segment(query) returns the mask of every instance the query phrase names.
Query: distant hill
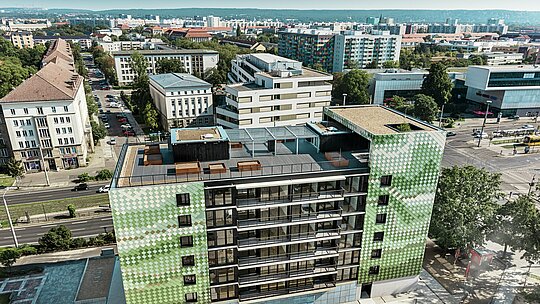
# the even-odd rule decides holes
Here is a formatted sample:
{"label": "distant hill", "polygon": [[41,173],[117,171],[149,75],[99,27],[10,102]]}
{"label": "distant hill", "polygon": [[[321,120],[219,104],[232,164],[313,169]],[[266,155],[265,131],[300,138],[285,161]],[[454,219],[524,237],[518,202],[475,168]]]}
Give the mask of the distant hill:
{"label": "distant hill", "polygon": [[[135,17],[147,15],[159,15],[163,18],[203,16],[213,15],[228,18],[264,19],[295,20],[304,22],[317,21],[351,21],[364,22],[367,17],[381,15],[394,18],[396,22],[443,22],[448,18],[457,18],[462,23],[485,23],[490,18],[500,18],[505,19],[507,24],[532,25],[540,25],[540,12],[536,11],[483,10],[300,10],[282,9],[224,8],[180,8],[178,9],[120,9],[96,11],[65,9],[53,9],[36,11],[48,15],[80,12],[81,14],[104,15],[115,16],[119,14],[129,14]],[[23,11],[28,15],[28,8]]]}

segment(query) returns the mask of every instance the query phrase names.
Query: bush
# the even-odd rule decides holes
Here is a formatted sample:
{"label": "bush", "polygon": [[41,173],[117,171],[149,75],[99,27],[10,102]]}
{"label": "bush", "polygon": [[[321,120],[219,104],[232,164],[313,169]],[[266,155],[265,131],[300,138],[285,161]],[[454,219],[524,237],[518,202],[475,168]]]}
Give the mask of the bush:
{"label": "bush", "polygon": [[102,240],[103,242],[107,244],[114,243],[115,241],[115,236],[113,232],[106,232],[108,233],[101,234],[97,236],[97,238]]}
{"label": "bush", "polygon": [[61,224],[60,226],[52,228],[41,238],[39,239],[39,243],[43,252],[48,252],[60,250],[65,250],[69,249],[72,240],[72,236],[71,232],[68,228]]}
{"label": "bush", "polygon": [[76,210],[74,205],[73,204],[69,204],[67,207],[69,213],[69,217],[71,218],[75,218],[76,216]]}
{"label": "bush", "polygon": [[106,169],[102,169],[104,170],[100,170],[94,178],[96,181],[103,180],[109,180],[112,178],[113,174],[110,170]]}
{"label": "bush", "polygon": [[71,243],[70,246],[70,248],[74,248],[74,249],[78,248],[82,248],[87,246],[87,241],[83,238],[74,238]]}
{"label": "bush", "polygon": [[38,251],[36,247],[32,245],[29,245],[25,244],[18,248],[18,250],[21,256],[33,255],[37,254]]}
{"label": "bush", "polygon": [[7,248],[1,251],[0,252],[0,263],[7,267],[11,267],[21,255],[18,249],[16,248]]}
{"label": "bush", "polygon": [[93,179],[92,178],[88,173],[83,173],[78,176],[78,181],[81,182],[87,182]]}

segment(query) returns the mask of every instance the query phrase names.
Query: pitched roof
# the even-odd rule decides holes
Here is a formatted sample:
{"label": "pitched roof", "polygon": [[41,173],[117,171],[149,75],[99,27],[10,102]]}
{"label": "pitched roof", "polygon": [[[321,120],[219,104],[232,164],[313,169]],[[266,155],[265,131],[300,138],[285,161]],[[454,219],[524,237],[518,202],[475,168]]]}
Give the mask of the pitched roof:
{"label": "pitched roof", "polygon": [[175,88],[194,87],[207,86],[211,87],[211,84],[196,77],[192,75],[184,73],[169,73],[167,74],[151,75],[150,79],[156,82],[160,86],[166,89],[169,88]]}
{"label": "pitched roof", "polygon": [[78,89],[82,84],[83,78],[74,72],[59,64],[53,63],[49,63],[34,75],[25,81],[0,100],[0,102],[20,102],[43,101],[66,100],[70,100],[74,99]]}
{"label": "pitched roof", "polygon": [[52,43],[44,57],[42,61],[43,64],[47,64],[52,61],[59,57],[68,62],[73,63],[74,61],[70,46],[68,42],[63,39],[58,39],[53,43]]}

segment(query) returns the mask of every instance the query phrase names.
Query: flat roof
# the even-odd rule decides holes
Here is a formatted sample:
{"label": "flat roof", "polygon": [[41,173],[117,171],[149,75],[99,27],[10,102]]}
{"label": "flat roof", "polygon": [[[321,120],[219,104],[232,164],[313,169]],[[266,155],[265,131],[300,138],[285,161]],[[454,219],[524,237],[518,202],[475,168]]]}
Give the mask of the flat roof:
{"label": "flat roof", "polygon": [[151,80],[155,81],[160,87],[167,89],[206,86],[211,87],[211,84],[192,75],[185,73],[169,73],[163,74],[153,75],[149,76]]}
{"label": "flat roof", "polygon": [[249,54],[249,55],[258,59],[268,64],[270,63],[279,62],[291,62],[298,63],[299,61],[279,56],[273,54],[265,53],[256,53],[254,54]]}
{"label": "flat roof", "polygon": [[424,122],[415,119],[397,111],[378,105],[364,105],[362,106],[330,107],[328,110],[370,133],[374,135],[380,135],[397,134],[402,132],[390,126],[392,125],[409,124],[415,127],[417,129],[412,131],[434,131],[438,130],[437,128]]}
{"label": "flat roof", "polygon": [[118,51],[112,52],[113,57],[114,56],[131,56],[134,52],[138,52],[142,54],[143,55],[155,55],[178,54],[197,54],[201,53],[212,54],[218,54],[218,52],[213,50],[201,49],[169,49],[165,50],[161,49],[162,50],[144,50],[122,51]]}
{"label": "flat roof", "polygon": [[199,128],[189,128],[171,129],[171,143],[176,144],[190,142],[196,142],[200,141],[202,142],[228,140],[227,134],[224,131],[222,127],[203,127]]}
{"label": "flat roof", "polygon": [[470,66],[469,68],[483,69],[487,70],[491,72],[540,72],[540,66],[528,65],[504,65],[502,66]]}

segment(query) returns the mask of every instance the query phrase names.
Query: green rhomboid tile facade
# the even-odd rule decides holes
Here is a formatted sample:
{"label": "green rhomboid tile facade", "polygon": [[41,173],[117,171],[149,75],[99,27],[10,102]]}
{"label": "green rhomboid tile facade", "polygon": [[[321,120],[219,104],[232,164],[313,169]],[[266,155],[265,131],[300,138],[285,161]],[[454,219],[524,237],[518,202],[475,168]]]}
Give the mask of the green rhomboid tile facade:
{"label": "green rhomboid tile facade", "polygon": [[[444,148],[445,134],[442,130],[429,132],[413,132],[385,135],[378,135],[364,134],[371,140],[370,153],[370,172],[361,257],[361,265],[359,275],[359,283],[364,283],[399,278],[414,276],[418,275],[421,270],[426,240],[440,168],[440,164]],[[391,186],[381,186],[381,176],[392,175]],[[389,195],[389,203],[385,206],[377,206],[380,195]],[[376,215],[387,213],[386,224],[376,224]],[[384,232],[384,240],[380,242],[373,242],[374,232]],[[382,255],[380,259],[372,259],[371,254],[373,249],[382,249]],[[369,267],[380,265],[380,274],[369,274]]]}
{"label": "green rhomboid tile facade", "polygon": [[[208,268],[207,241],[204,188],[202,183],[178,184],[140,187],[132,188],[114,188],[109,192],[121,266],[123,281],[127,304],[153,304],[184,303],[186,293],[196,292],[199,303],[210,303]],[[190,193],[190,206],[182,207],[177,207],[176,198],[177,193]],[[192,227],[179,227],[178,215],[191,215],[192,221]],[[180,248],[180,236],[193,236],[193,247]],[[195,266],[182,267],[182,256],[195,255]],[[196,285],[184,285],[183,275],[196,275]]]}

